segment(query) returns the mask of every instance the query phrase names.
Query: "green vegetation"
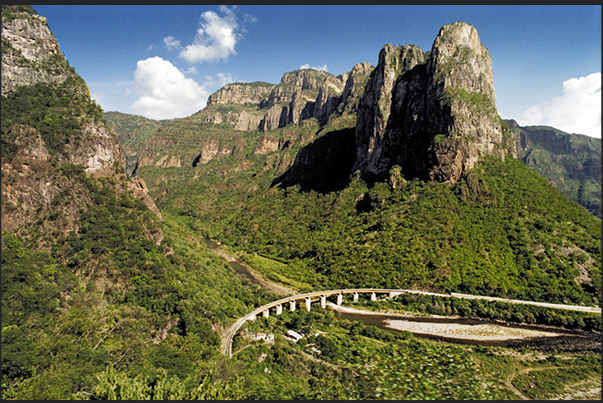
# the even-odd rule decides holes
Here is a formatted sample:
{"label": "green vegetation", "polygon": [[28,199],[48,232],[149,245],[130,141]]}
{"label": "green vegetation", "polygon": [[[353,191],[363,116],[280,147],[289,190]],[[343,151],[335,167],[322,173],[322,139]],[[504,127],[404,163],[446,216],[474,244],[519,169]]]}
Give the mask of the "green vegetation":
{"label": "green vegetation", "polygon": [[[73,166],[65,166],[63,172],[76,181],[81,181],[91,195],[89,204],[80,214],[78,232],[58,237],[51,250],[38,250],[36,238],[26,242],[18,236],[2,232],[2,345],[3,397],[20,399],[65,399],[76,393],[91,390],[97,381],[95,375],[106,370],[107,363],[135,379],[162,380],[162,367],[170,377],[189,378],[199,382],[210,374],[211,365],[219,356],[219,338],[216,332],[253,308],[275,298],[272,294],[243,286],[224,260],[185,238],[195,239],[168,218],[162,223],[138,200],[126,193],[117,194],[108,181],[90,178]],[[164,238],[160,245],[155,241],[162,233]],[[153,343],[166,336],[161,344]]]}
{"label": "green vegetation", "polygon": [[578,134],[569,134],[548,126],[528,126],[512,128],[517,137],[517,153],[519,158],[574,201],[583,206],[594,215],[599,218],[601,217],[601,140]]}
{"label": "green vegetation", "polygon": [[32,86],[24,86],[2,97],[2,157],[10,160],[19,148],[17,139],[23,135],[19,127],[26,126],[34,128],[39,132],[49,152],[65,155],[69,148],[75,148],[85,140],[82,131],[84,124],[88,122],[102,123],[102,109],[86,94],[81,92],[82,79],[70,79],[60,85],[39,83]]}
{"label": "green vegetation", "polygon": [[[357,178],[342,191],[323,194],[312,191],[301,192],[296,185],[281,189],[270,186],[272,177],[265,169],[267,156],[257,156],[234,175],[232,168],[236,158],[224,158],[200,167],[193,173],[186,169],[171,170],[169,184],[162,179],[167,171],[143,166],[139,173],[149,185],[161,209],[172,212],[199,234],[217,239],[237,250],[262,256],[285,263],[294,271],[302,266],[316,288],[360,287],[415,288],[462,292],[548,302],[596,305],[600,299],[600,222],[568,199],[520,161],[489,159],[480,164],[456,184],[431,183],[412,180],[394,189],[384,183],[377,183],[371,190]],[[300,278],[284,268],[279,274],[294,280]],[[576,281],[581,273],[591,279],[580,284]]]}
{"label": "green vegetation", "polygon": [[461,102],[463,103],[477,112],[493,116],[491,115],[497,116],[497,112],[496,107],[491,98],[484,94],[477,92],[469,92],[459,87],[454,87],[450,88],[446,88],[442,96],[442,100],[446,103],[451,104],[454,102]]}
{"label": "green vegetation", "polygon": [[[244,262],[250,267],[263,275],[268,279],[288,286],[300,292],[308,292],[314,289],[313,284],[317,281],[313,278],[309,278],[306,270],[302,267],[295,269],[293,265],[289,265],[255,254],[244,254],[239,259]],[[281,275],[285,272],[287,276]]]}

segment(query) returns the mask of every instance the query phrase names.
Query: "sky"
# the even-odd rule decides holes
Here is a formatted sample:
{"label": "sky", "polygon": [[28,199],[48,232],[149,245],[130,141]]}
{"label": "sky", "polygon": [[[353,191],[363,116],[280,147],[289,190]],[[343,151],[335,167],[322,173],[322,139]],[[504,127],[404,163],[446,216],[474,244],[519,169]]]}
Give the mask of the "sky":
{"label": "sky", "polygon": [[376,67],[379,51],[387,44],[413,44],[429,51],[441,27],[456,21],[466,22],[476,27],[481,41],[491,54],[498,112],[503,119],[514,119],[521,125],[547,125],[570,132],[601,138],[601,5],[556,6],[478,5],[210,5],[32,5],[36,12],[45,17],[69,62],[88,85],[92,96],[104,110],[135,114],[158,120],[186,117],[204,108],[210,95],[228,83],[262,81],[278,85],[284,73],[303,68],[322,69],[336,76],[350,71],[356,63],[367,62]]}

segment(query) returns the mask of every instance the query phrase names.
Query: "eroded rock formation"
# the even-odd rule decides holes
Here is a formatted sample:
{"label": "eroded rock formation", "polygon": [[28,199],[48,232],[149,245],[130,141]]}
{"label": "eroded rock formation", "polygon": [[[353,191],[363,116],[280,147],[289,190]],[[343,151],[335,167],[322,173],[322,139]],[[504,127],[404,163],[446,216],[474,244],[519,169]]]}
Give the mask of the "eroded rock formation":
{"label": "eroded rock formation", "polygon": [[386,45],[380,53],[378,66],[372,72],[363,97],[359,105],[356,131],[357,157],[354,169],[359,170],[367,180],[377,180],[386,178],[391,168],[397,165],[401,167],[401,175],[429,180],[456,182],[466,171],[471,169],[481,156],[491,155],[503,159],[508,151],[514,154],[514,144],[503,136],[502,122],[497,114],[492,72],[492,62],[488,51],[481,43],[475,27],[465,23],[456,22],[441,28],[427,59],[419,47],[412,45],[400,46]]}
{"label": "eroded rock formation", "polygon": [[[65,235],[70,231],[77,231],[80,214],[93,199],[81,176],[106,178],[113,181],[116,194],[130,190],[161,218],[160,214],[141,183],[129,184],[125,177],[125,158],[115,133],[104,124],[100,107],[92,100],[87,86],[69,65],[56,39],[46,24],[46,18],[39,16],[30,6],[2,6],[2,91],[3,113],[2,143],[2,229],[9,231],[48,217],[44,224],[49,233],[57,232]],[[19,110],[16,105],[27,105],[36,110]]]}

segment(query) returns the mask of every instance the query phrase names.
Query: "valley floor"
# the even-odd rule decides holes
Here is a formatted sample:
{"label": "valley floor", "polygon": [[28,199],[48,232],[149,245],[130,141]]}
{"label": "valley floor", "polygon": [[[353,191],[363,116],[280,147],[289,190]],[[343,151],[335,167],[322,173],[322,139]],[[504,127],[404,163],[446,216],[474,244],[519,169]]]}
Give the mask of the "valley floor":
{"label": "valley floor", "polygon": [[[539,337],[553,337],[563,335],[551,329],[545,330],[536,330],[524,328],[513,327],[503,324],[486,323],[480,324],[444,323],[422,322],[417,322],[405,320],[404,318],[411,318],[416,316],[393,313],[388,313],[388,317],[400,317],[400,319],[386,319],[387,327],[391,329],[403,331],[408,331],[412,333],[471,340],[486,341],[495,341],[525,339]],[[335,311],[370,315],[374,315],[376,312],[351,308],[337,305],[329,302],[326,306],[330,306]],[[446,317],[434,315],[428,317],[437,318],[456,319],[460,316],[448,316]]]}

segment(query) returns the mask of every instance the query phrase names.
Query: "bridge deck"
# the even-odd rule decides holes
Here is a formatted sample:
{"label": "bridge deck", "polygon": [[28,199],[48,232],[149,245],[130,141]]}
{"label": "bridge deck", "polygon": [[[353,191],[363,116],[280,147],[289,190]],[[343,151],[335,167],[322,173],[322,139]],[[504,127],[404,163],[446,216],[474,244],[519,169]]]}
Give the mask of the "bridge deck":
{"label": "bridge deck", "polygon": [[360,288],[362,289],[345,289],[320,291],[305,293],[283,298],[264,305],[254,310],[234,323],[229,330],[225,344],[222,348],[222,352],[232,358],[232,341],[235,334],[244,322],[271,308],[294,301],[304,300],[324,296],[330,296],[339,294],[370,293],[387,294],[392,293],[396,294],[411,293],[444,297],[452,297],[470,299],[483,299],[493,301],[499,301],[509,303],[534,305],[557,309],[575,310],[596,313],[601,313],[601,308],[597,307],[576,306],[529,301],[517,300],[496,297],[482,296],[454,293],[448,294],[444,294],[412,290]]}

